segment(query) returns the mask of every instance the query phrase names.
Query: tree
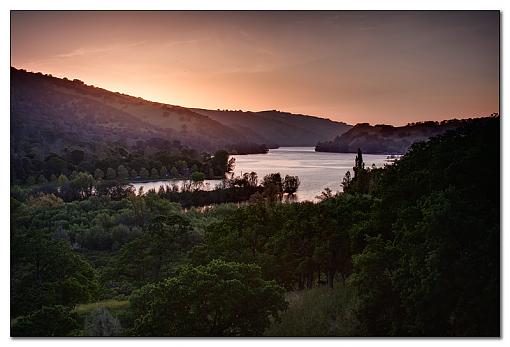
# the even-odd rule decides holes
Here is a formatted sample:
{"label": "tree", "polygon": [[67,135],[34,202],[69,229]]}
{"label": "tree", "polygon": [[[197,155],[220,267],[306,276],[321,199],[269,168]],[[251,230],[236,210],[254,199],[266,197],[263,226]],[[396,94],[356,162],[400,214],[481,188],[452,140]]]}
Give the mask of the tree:
{"label": "tree", "polygon": [[141,168],[139,173],[140,173],[141,178],[145,179],[149,178],[149,174],[148,170],[144,167]]}
{"label": "tree", "polygon": [[67,161],[56,155],[51,155],[50,157],[46,159],[45,163],[46,173],[62,174],[66,174],[68,171],[68,165]]}
{"label": "tree", "polygon": [[258,184],[258,178],[257,173],[252,171],[247,176],[248,182],[251,187],[256,187]]}
{"label": "tree", "polygon": [[155,284],[146,285],[132,295],[130,301],[135,320],[134,333],[141,336],[260,336],[269,325],[272,319],[279,321],[279,313],[288,307],[284,297],[284,290],[272,281],[266,281],[262,279],[259,266],[215,260],[206,265],[197,267],[184,266],[176,276]]}
{"label": "tree", "polygon": [[167,178],[168,176],[168,171],[166,167],[167,166],[162,166],[160,170],[160,177],[163,178]]}
{"label": "tree", "polygon": [[347,190],[351,182],[351,175],[350,171],[347,171],[342,181],[342,186],[344,191],[346,191]]}
{"label": "tree", "polygon": [[11,329],[11,335],[17,337],[63,337],[76,335],[76,332],[80,327],[78,323],[78,315],[70,310],[69,308],[59,305],[53,306],[44,306],[40,309],[33,312],[27,316],[19,317]]}
{"label": "tree", "polygon": [[89,173],[80,172],[70,183],[72,189],[76,192],[78,196],[82,198],[89,197],[92,195],[93,189],[96,183],[93,177]]}
{"label": "tree", "polygon": [[236,161],[234,157],[233,157],[228,160],[228,162],[226,172],[228,173],[233,171],[234,170]]}
{"label": "tree", "polygon": [[121,165],[119,165],[117,169],[117,176],[119,180],[128,180],[129,178],[129,173],[125,166]]}
{"label": "tree", "polygon": [[229,169],[228,164],[229,155],[227,151],[223,150],[219,150],[214,153],[214,154],[212,158],[212,164],[214,172],[216,176],[223,176],[228,170]]}
{"label": "tree", "polygon": [[156,168],[152,168],[151,171],[151,179],[158,179],[159,177],[159,173],[157,169]]}
{"label": "tree", "polygon": [[283,185],[280,173],[272,173],[264,176],[263,183],[264,190],[263,194],[269,201],[269,202],[273,203],[282,199],[283,189]]}
{"label": "tree", "polygon": [[85,152],[81,150],[77,149],[73,150],[69,153],[69,158],[73,164],[78,165],[84,160],[85,156]]}
{"label": "tree", "polygon": [[43,306],[60,305],[71,307],[79,303],[87,302],[96,296],[98,288],[95,271],[89,263],[80,255],[72,250],[68,242],[39,231],[14,231],[12,235],[11,262],[11,314],[15,316],[26,314]]}
{"label": "tree", "polygon": [[112,168],[108,168],[106,174],[106,178],[109,180],[114,180],[116,177],[116,173],[114,169]]}
{"label": "tree", "polygon": [[[358,226],[358,234],[368,235],[367,244],[359,255],[353,257],[354,271],[349,281],[357,293],[357,308],[355,314],[361,325],[360,334],[367,336],[500,336],[500,127],[498,118],[477,120],[455,130],[421,143],[415,143],[402,159],[383,170],[377,179],[374,193],[379,201],[366,222]],[[480,164],[473,168],[472,162]]]}
{"label": "tree", "polygon": [[179,176],[179,173],[176,167],[174,166],[173,166],[170,171],[170,176],[173,178],[175,178]]}
{"label": "tree", "polygon": [[113,263],[110,270],[114,277],[123,279],[137,286],[143,285],[149,281],[156,281],[174,274],[189,250],[198,242],[191,228],[190,222],[175,209],[175,205],[154,195],[143,200],[139,197],[133,197],[133,203],[141,204],[137,208],[140,220],[150,220],[144,228],[144,232],[142,236],[124,245]]}
{"label": "tree", "polygon": [[39,175],[37,182],[39,184],[44,184],[48,183],[48,182],[45,176],[41,174],[42,175]]}
{"label": "tree", "polygon": [[298,190],[300,183],[298,176],[292,176],[286,175],[283,182],[283,192],[289,194],[293,194]]}
{"label": "tree", "polygon": [[100,180],[104,178],[104,173],[102,169],[98,168],[94,171],[94,177],[96,180]]}
{"label": "tree", "polygon": [[61,186],[65,184],[69,181],[67,177],[65,175],[61,174],[61,176],[60,174],[57,180],[58,185]]}
{"label": "tree", "polygon": [[201,172],[196,171],[194,172],[193,172],[191,176],[191,180],[196,190],[197,189],[202,188],[205,177],[205,174]]}
{"label": "tree", "polygon": [[177,160],[179,161],[175,162],[175,166],[176,166],[180,174],[186,174],[187,168],[187,162],[184,160]]}
{"label": "tree", "polygon": [[363,170],[364,172],[365,165],[363,161],[362,153],[360,148],[358,148],[358,150],[357,154],[355,158],[355,166],[353,167],[354,175],[355,177],[361,173]]}
{"label": "tree", "polygon": [[138,172],[134,169],[132,169],[130,173],[131,180],[132,179],[136,179],[138,175]]}

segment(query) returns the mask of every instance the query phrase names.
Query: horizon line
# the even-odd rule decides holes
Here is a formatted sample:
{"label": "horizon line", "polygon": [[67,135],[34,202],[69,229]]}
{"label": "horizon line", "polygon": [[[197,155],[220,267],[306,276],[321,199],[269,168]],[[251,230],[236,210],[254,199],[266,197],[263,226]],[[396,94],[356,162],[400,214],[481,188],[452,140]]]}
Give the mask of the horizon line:
{"label": "horizon line", "polygon": [[463,116],[451,116],[453,117],[440,120],[430,120],[430,119],[411,122],[404,124],[377,123],[373,124],[369,122],[360,121],[354,124],[350,124],[345,121],[334,120],[328,117],[301,113],[295,113],[276,109],[256,110],[258,111],[248,110],[237,109],[239,110],[225,108],[225,109],[218,108],[214,109],[194,106],[187,106],[164,102],[165,101],[157,101],[146,99],[142,97],[129,94],[120,91],[116,91],[92,84],[88,84],[84,81],[80,79],[65,76],[61,77],[53,75],[53,74],[40,71],[32,71],[25,68],[10,65],[10,68],[16,70],[34,74],[40,74],[49,77],[63,80],[66,79],[71,82],[74,80],[80,80],[85,86],[102,89],[108,92],[127,96],[129,97],[141,99],[147,102],[156,103],[166,105],[186,108],[193,112],[194,109],[199,109],[209,111],[231,112],[254,113],[271,112],[286,113],[295,116],[301,116],[317,118],[337,123],[342,123],[353,127],[359,124],[369,124],[370,126],[385,125],[389,125],[395,127],[403,127],[411,124],[415,124],[427,122],[439,122],[453,120],[466,120],[476,118],[488,117],[496,114],[501,116],[499,110],[488,114],[473,116],[469,117]]}

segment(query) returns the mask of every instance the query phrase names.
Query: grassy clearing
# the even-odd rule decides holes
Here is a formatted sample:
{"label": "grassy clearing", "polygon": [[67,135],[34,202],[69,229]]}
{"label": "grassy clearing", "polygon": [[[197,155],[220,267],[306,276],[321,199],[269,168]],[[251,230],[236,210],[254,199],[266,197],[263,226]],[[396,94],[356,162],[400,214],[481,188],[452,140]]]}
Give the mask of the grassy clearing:
{"label": "grassy clearing", "polygon": [[289,303],[289,308],[281,317],[282,321],[279,323],[274,322],[265,332],[265,336],[355,336],[356,322],[353,312],[353,303],[354,297],[351,292],[346,286],[338,285],[332,289],[323,287],[288,293],[286,298]]}
{"label": "grassy clearing", "polygon": [[78,305],[75,309],[75,312],[81,315],[85,315],[89,313],[93,310],[100,307],[105,307],[109,309],[113,313],[121,310],[125,310],[129,305],[129,300],[119,300],[112,299],[91,303]]}

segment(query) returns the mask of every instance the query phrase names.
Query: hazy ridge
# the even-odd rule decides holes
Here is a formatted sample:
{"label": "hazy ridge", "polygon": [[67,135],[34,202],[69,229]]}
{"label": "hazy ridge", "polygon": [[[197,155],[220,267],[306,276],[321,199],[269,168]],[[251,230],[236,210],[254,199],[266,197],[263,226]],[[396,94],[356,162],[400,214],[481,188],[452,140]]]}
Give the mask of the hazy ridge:
{"label": "hazy ridge", "polygon": [[107,141],[134,142],[141,139],[154,138],[176,141],[195,149],[211,151],[220,148],[233,149],[240,145],[249,146],[253,144],[272,146],[310,146],[344,132],[351,127],[347,124],[316,117],[274,111],[258,112],[242,112],[242,117],[234,121],[232,117],[237,117],[239,112],[228,112],[194,109],[150,101],[88,85],[78,80],[61,79],[39,73],[34,73],[11,68],[11,116],[13,136],[39,138],[42,133],[51,133],[56,142],[62,142],[85,145],[90,140],[96,138]]}
{"label": "hazy ridge", "polygon": [[412,123],[405,126],[397,127],[389,125],[378,124],[373,126],[367,123],[363,123],[357,124],[348,131],[342,134],[337,136],[332,140],[318,143],[315,150],[320,152],[352,153],[357,152],[358,148],[364,153],[377,154],[404,154],[413,143],[427,140],[432,137],[445,133],[446,131],[455,129],[462,125],[472,121],[472,119],[453,119],[439,122],[435,121],[431,121]]}

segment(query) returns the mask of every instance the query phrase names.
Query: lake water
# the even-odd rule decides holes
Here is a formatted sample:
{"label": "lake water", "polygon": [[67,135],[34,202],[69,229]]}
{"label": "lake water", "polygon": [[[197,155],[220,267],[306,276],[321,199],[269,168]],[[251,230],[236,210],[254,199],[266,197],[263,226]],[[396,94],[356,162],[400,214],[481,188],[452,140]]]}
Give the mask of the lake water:
{"label": "lake water", "polygon": [[[310,200],[314,201],[316,197],[328,186],[333,192],[342,190],[341,181],[348,170],[353,174],[352,170],[356,154],[352,153],[331,153],[315,152],[313,147],[281,147],[277,149],[271,149],[267,154],[233,155],[236,160],[234,171],[236,176],[253,171],[258,174],[259,180],[269,173],[281,172],[282,177],[289,175],[298,176],[301,182],[296,197],[298,201]],[[385,155],[376,155],[364,154],[363,159],[367,167],[375,164],[378,168],[387,163]],[[142,185],[145,191],[152,188],[158,189],[162,185],[168,185],[173,182],[180,186],[182,181],[157,181],[159,182],[137,183],[133,184],[137,190]],[[221,181],[218,180],[205,180],[211,189]]]}

